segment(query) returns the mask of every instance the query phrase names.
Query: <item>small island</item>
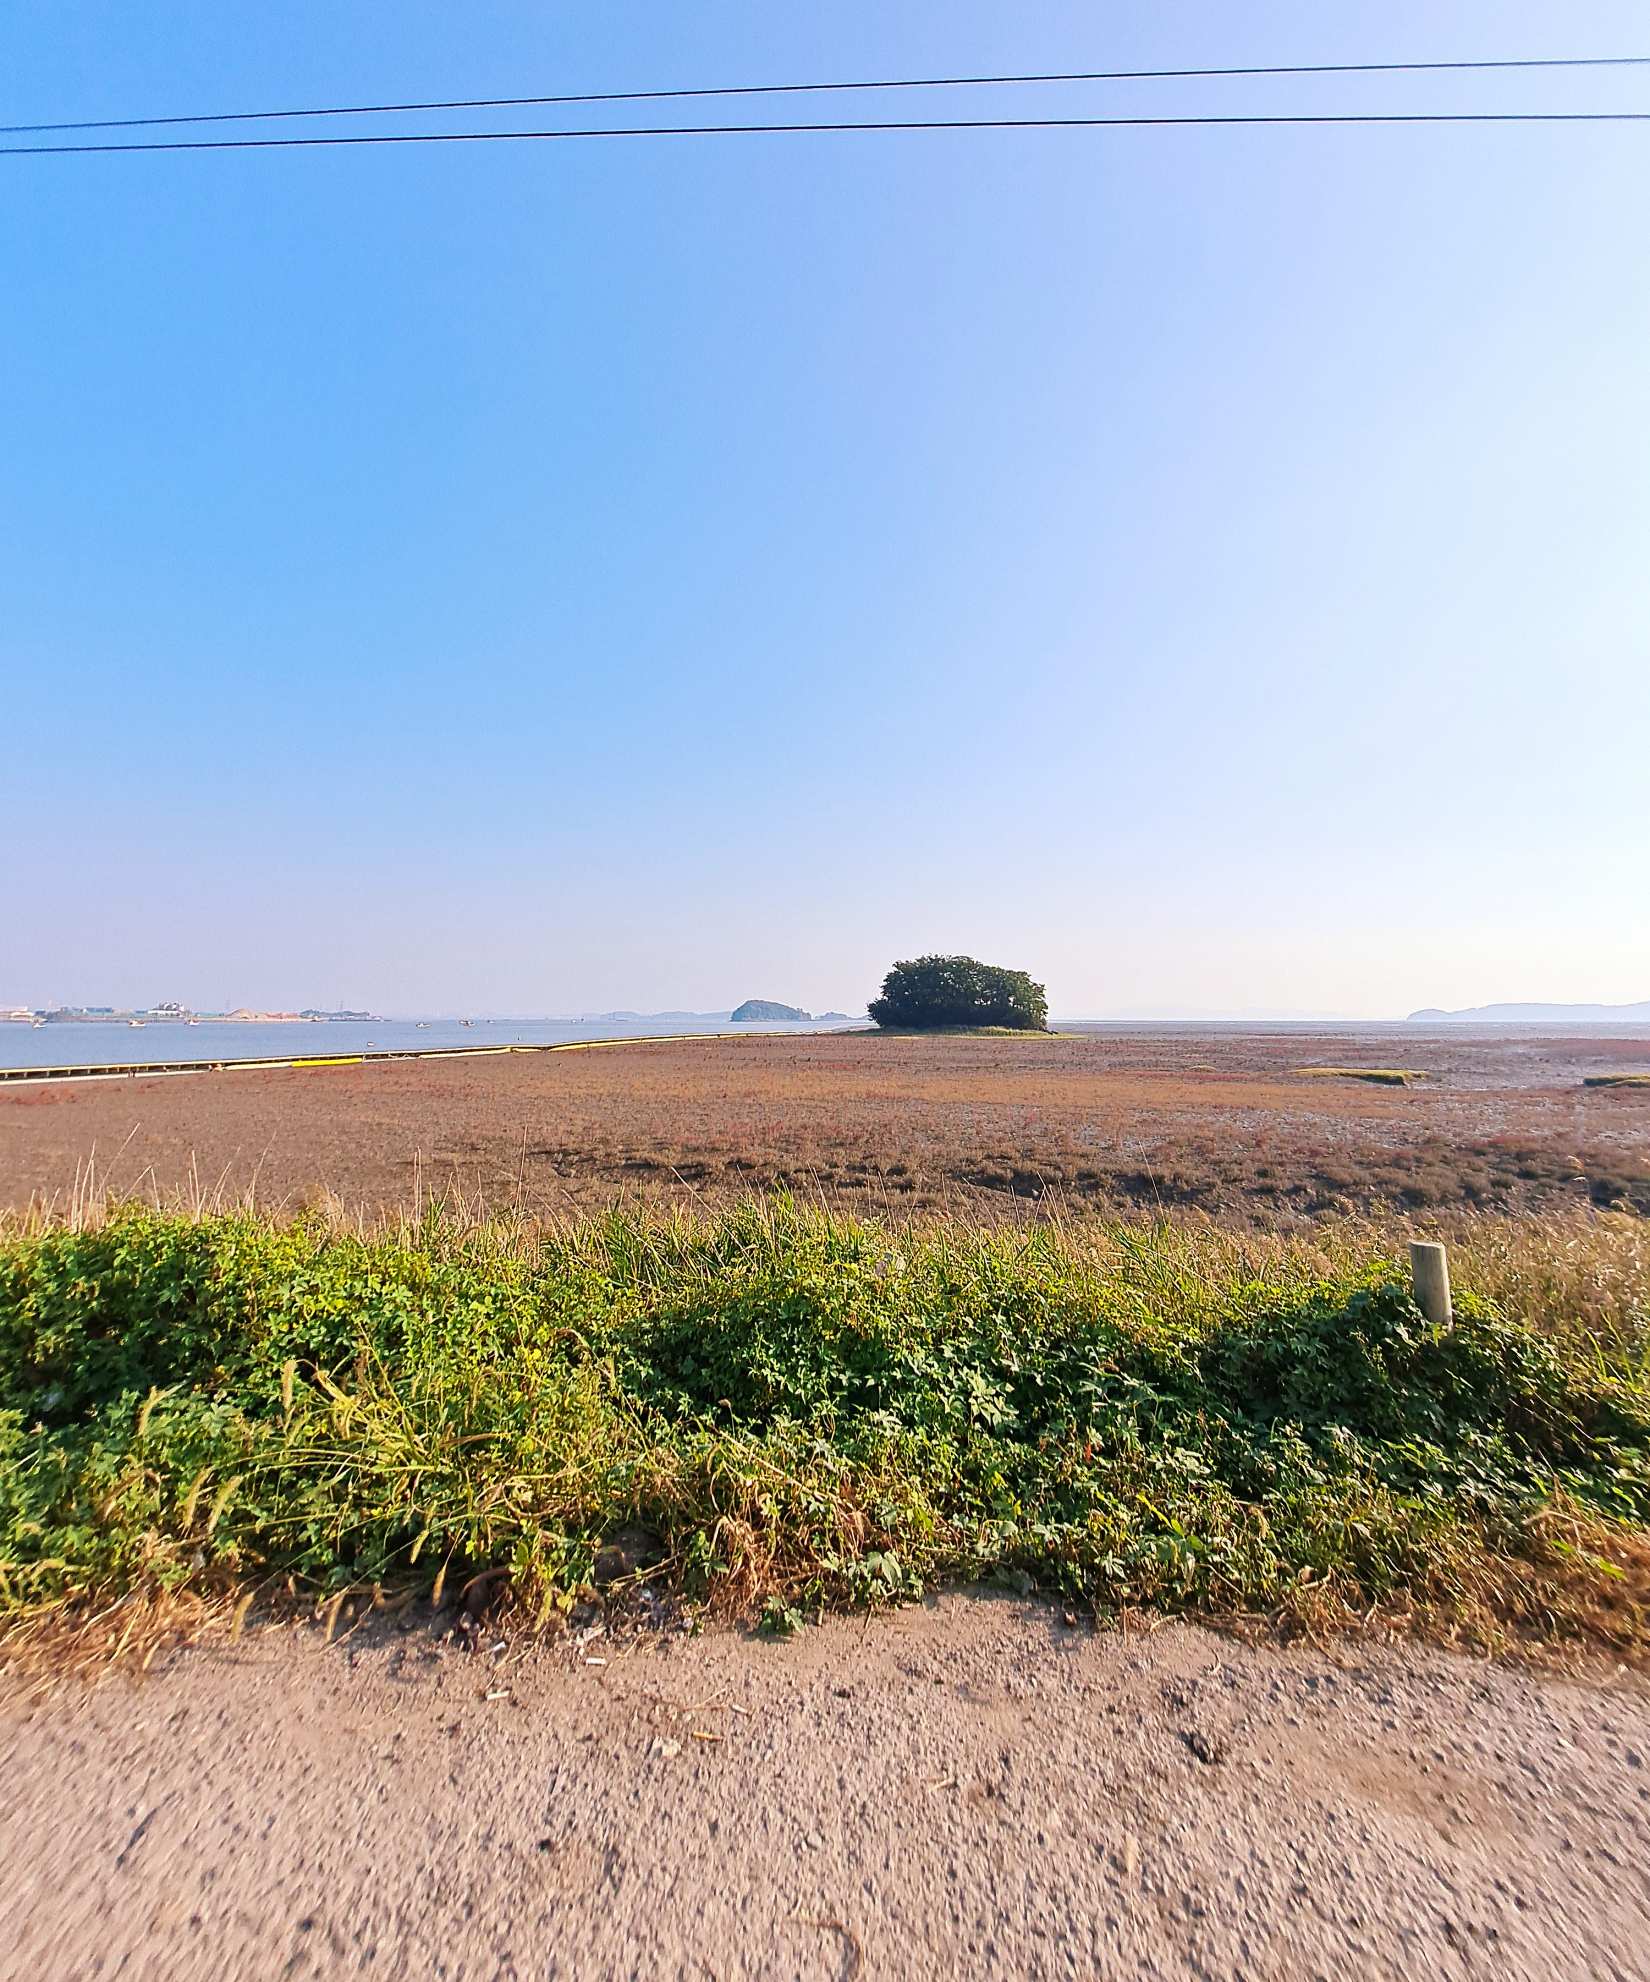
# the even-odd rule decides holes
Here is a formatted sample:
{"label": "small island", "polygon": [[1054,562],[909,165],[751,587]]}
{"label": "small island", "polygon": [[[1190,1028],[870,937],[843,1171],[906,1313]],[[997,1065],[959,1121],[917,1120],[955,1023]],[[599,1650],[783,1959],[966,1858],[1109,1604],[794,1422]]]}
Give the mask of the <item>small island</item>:
{"label": "small island", "polygon": [[881,995],[868,1004],[868,1017],[883,1031],[1047,1031],[1046,990],[1023,971],[988,965],[964,955],[930,955],[896,963],[886,976]]}
{"label": "small island", "polygon": [[806,1010],[770,1000],[748,999],[731,1012],[730,1019],[732,1023],[781,1022],[809,1021],[812,1015]]}

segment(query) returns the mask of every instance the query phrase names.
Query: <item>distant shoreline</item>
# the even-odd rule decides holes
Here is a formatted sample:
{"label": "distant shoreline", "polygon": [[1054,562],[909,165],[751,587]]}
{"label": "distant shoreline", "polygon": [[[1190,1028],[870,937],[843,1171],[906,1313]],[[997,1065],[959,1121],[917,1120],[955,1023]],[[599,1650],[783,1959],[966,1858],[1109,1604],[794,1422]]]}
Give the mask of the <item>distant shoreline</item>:
{"label": "distant shoreline", "polygon": [[245,1008],[226,1013],[210,1012],[146,1010],[83,1010],[71,1008],[26,1011],[20,1008],[0,1013],[0,1022],[31,1026],[82,1025],[122,1025],[129,1026],[209,1024],[214,1025],[363,1023],[370,1024],[388,1023],[377,1014],[349,1011],[326,1013],[314,1011],[256,1011]]}

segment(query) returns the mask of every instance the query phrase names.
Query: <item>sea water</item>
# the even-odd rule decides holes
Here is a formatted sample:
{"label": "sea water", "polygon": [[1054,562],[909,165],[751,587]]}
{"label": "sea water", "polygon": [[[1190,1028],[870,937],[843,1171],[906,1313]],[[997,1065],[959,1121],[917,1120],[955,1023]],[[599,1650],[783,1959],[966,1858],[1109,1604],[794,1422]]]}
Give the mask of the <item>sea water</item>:
{"label": "sea water", "polygon": [[0,1067],[119,1066],[137,1064],[301,1058],[444,1048],[559,1044],[604,1039],[716,1034],[803,1033],[840,1030],[839,1020],[735,1026],[723,1019],[597,1020],[433,1020],[422,1023],[406,1020],[298,1022],[146,1022],[136,1027],[123,1022],[0,1023]]}

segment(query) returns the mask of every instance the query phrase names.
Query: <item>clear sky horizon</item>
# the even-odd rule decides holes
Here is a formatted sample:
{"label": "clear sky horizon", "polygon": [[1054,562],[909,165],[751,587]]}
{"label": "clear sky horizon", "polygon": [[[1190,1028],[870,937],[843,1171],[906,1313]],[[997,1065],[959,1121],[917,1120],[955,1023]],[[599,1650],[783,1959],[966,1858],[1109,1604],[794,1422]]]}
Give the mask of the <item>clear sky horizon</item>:
{"label": "clear sky horizon", "polygon": [[[1058,1013],[1403,1013],[1421,1005],[1650,999],[1650,256],[1650,124],[818,135],[0,161],[0,708],[5,724],[0,1002],[368,1007],[397,1013],[713,1009],[753,995],[856,1011],[894,958],[957,949],[1032,971]],[[804,11],[747,5],[282,7],[18,0],[0,18],[0,120],[968,71],[1650,53],[1641,6],[1472,4],[913,5]],[[1650,107],[1650,69],[1142,84],[922,97],[917,115]],[[802,100],[811,114],[898,115],[873,96]],[[682,122],[772,114],[760,101],[688,107]]]}

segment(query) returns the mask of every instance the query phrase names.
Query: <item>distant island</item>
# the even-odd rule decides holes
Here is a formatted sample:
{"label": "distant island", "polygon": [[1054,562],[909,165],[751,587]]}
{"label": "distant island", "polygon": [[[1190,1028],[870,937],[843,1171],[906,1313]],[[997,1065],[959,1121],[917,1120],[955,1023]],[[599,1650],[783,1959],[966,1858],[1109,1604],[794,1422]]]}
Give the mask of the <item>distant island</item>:
{"label": "distant island", "polygon": [[1650,1000],[1620,1005],[1586,1004],[1503,1003],[1456,1010],[1426,1008],[1410,1013],[1406,1022],[1451,1023],[1638,1023],[1650,1020]]}
{"label": "distant island", "polygon": [[770,1000],[748,999],[731,1012],[730,1021],[734,1023],[810,1021],[813,1015],[806,1010]]}

